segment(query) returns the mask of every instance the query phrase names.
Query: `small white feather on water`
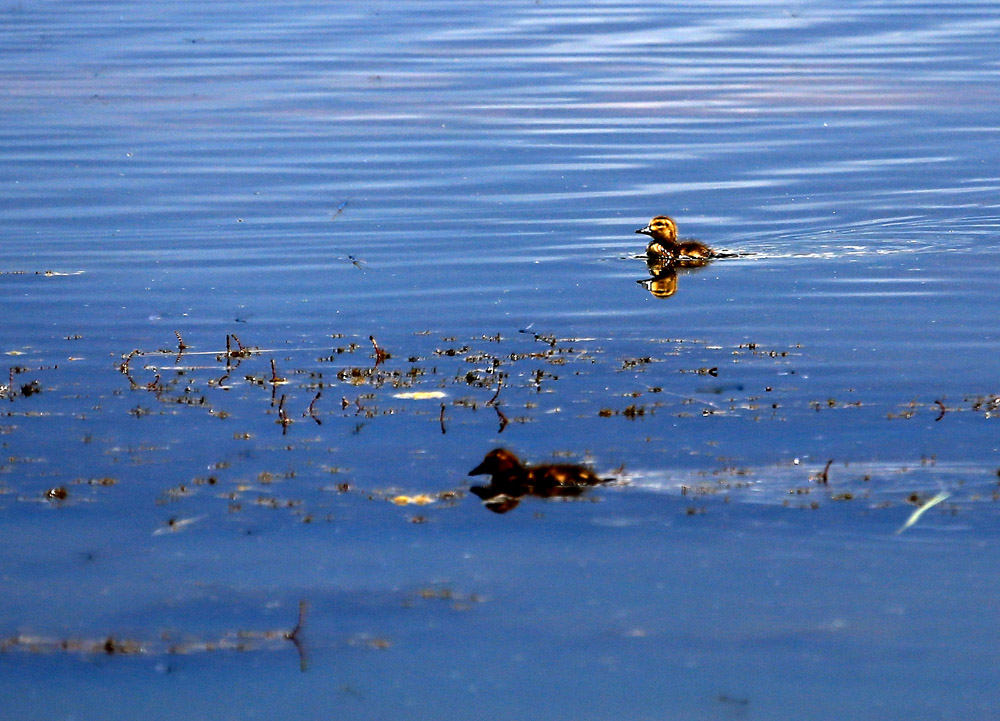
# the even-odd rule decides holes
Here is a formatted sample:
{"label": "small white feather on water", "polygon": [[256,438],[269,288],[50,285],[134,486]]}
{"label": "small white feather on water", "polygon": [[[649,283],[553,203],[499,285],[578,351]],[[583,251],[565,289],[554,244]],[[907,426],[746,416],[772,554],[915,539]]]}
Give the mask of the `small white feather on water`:
{"label": "small white feather on water", "polygon": [[907,520],[895,533],[897,535],[901,534],[911,526],[915,524],[926,511],[950,497],[951,493],[940,492],[933,497],[925,504],[915,510]]}

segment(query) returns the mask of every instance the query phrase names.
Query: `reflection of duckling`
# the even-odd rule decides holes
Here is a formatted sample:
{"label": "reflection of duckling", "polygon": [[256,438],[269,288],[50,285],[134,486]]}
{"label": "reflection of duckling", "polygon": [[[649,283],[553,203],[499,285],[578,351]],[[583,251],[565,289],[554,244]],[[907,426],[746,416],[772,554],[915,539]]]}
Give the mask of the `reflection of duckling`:
{"label": "reflection of duckling", "polygon": [[471,486],[470,491],[485,501],[488,508],[498,513],[503,513],[515,507],[524,495],[536,495],[542,497],[569,496],[579,495],[588,487],[602,483],[610,479],[601,479],[586,467],[572,464],[545,464],[525,467],[511,451],[501,448],[489,452],[478,466],[470,471],[469,475],[491,475],[489,486]]}
{"label": "reflection of duckling", "polygon": [[642,285],[654,296],[658,298],[668,298],[676,293],[678,286],[678,276],[672,265],[667,264],[658,272],[656,272],[649,278],[637,280],[636,282]]}
{"label": "reflection of duckling", "polygon": [[662,256],[646,256],[646,265],[652,277],[635,281],[642,285],[654,296],[658,298],[667,298],[675,294],[678,288],[678,269],[696,269],[708,265],[710,261],[706,259],[680,259],[676,260]]}
{"label": "reflection of duckling", "polygon": [[696,240],[678,240],[676,223],[669,216],[655,216],[648,225],[634,232],[649,235],[651,239],[646,250],[647,256],[652,258],[656,257],[677,260],[709,260],[717,256],[713,250],[706,245]]}

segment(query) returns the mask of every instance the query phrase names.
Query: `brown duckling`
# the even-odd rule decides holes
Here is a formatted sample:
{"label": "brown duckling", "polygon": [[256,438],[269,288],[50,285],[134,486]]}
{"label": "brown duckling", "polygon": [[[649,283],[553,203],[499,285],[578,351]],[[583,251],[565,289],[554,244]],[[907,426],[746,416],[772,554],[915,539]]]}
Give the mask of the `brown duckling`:
{"label": "brown duckling", "polygon": [[634,232],[649,235],[651,239],[647,246],[646,253],[649,258],[659,257],[682,261],[706,261],[716,257],[716,253],[706,245],[696,240],[690,239],[679,241],[677,234],[677,226],[673,219],[667,216],[656,216],[644,227]]}
{"label": "brown duckling", "polygon": [[469,476],[480,475],[490,475],[491,479],[488,486],[472,486],[469,491],[485,501],[488,508],[499,513],[504,513],[517,505],[520,498],[528,494],[546,497],[580,495],[586,488],[611,480],[601,478],[584,466],[569,464],[544,464],[533,466],[526,466],[510,451],[500,448],[489,452],[481,463],[469,472]]}
{"label": "brown duckling", "polygon": [[500,448],[489,452],[484,458],[482,462],[469,472],[468,476],[485,475],[491,475],[488,487],[475,486],[470,490],[481,498],[491,495],[503,494],[521,496],[531,492],[532,486],[529,471],[512,452]]}

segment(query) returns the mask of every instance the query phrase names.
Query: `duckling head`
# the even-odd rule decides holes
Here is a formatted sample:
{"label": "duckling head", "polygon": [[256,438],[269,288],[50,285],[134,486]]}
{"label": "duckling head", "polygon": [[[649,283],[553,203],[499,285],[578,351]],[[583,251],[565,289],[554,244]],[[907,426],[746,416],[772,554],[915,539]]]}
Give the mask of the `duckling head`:
{"label": "duckling head", "polygon": [[503,448],[498,448],[488,453],[480,464],[470,471],[468,475],[472,476],[479,475],[491,475],[495,477],[513,477],[524,473],[524,468],[515,454]]}
{"label": "duckling head", "polygon": [[650,221],[648,225],[635,231],[636,233],[648,235],[655,240],[662,242],[676,243],[677,239],[677,227],[673,219],[667,216],[656,216]]}

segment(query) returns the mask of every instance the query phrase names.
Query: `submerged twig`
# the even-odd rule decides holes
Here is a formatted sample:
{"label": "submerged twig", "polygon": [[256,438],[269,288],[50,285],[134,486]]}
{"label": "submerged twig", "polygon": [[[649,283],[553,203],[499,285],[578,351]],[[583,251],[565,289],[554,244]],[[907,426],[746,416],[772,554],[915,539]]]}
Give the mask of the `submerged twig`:
{"label": "submerged twig", "polygon": [[373,346],[376,357],[375,365],[378,365],[390,357],[389,353],[378,345],[373,335],[369,335],[369,339]]}
{"label": "submerged twig", "polygon": [[175,330],[174,333],[177,338],[178,342],[178,350],[177,355],[174,361],[175,365],[179,363],[185,351],[188,347],[184,342],[180,333]]}
{"label": "submerged twig", "polygon": [[[239,338],[234,334],[226,334],[226,351],[225,356],[227,360],[234,358],[241,359],[251,356],[251,350],[243,346]],[[235,341],[237,348],[235,351],[232,347],[232,341]]]}
{"label": "submerged twig", "polygon": [[508,424],[509,420],[505,414],[501,411],[499,405],[495,405],[493,406],[499,420],[500,425],[499,426],[498,433],[502,433]]}
{"label": "submerged twig", "polygon": [[287,431],[287,427],[293,422],[288,415],[285,409],[286,394],[283,394],[280,399],[278,407],[279,422],[283,428],[283,433]]}
{"label": "submerged twig", "polygon": [[118,367],[119,371],[123,373],[123,374],[127,374],[129,370],[129,364],[133,358],[137,355],[142,355],[142,351],[138,349],[133,349],[125,358],[123,362]]}
{"label": "submerged twig", "polygon": [[322,394],[322,390],[319,390],[314,398],[309,405],[307,411],[305,415],[309,415],[318,425],[322,425],[322,421],[316,416],[314,408],[316,403],[320,398]]}
{"label": "submerged twig", "polygon": [[506,374],[502,373],[498,375],[497,384],[497,389],[494,395],[486,404],[488,407],[494,405],[498,398],[503,387],[503,381]]}
{"label": "submerged twig", "polygon": [[285,378],[279,377],[277,373],[275,360],[272,358],[270,362],[272,372],[272,376],[270,380],[270,384],[282,384],[287,382]]}
{"label": "submerged twig", "polygon": [[299,609],[297,622],[294,628],[285,634],[285,638],[291,642],[295,648],[299,656],[300,662],[300,671],[305,672],[307,669],[307,657],[300,635],[303,629],[306,615],[308,608],[308,603],[305,599],[299,601]]}

